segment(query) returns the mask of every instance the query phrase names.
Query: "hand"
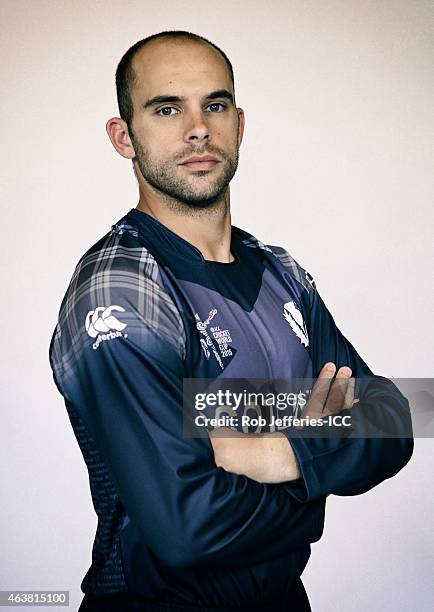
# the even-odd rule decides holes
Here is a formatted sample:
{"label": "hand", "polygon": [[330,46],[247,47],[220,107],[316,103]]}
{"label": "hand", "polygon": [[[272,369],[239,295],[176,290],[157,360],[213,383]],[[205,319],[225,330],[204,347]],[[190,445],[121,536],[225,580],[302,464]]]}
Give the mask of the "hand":
{"label": "hand", "polygon": [[228,427],[218,427],[209,433],[210,440],[213,447],[215,461],[216,465],[223,468],[227,471],[231,471],[235,473],[243,473],[247,475],[245,471],[256,469],[258,457],[258,437],[253,435],[233,430]]}
{"label": "hand", "polygon": [[336,369],[335,363],[327,362],[323,367],[312,390],[308,401],[303,411],[303,418],[311,418],[316,419],[331,415],[336,415],[345,409],[349,409],[359,400],[354,398],[355,378],[351,377],[352,371],[348,366],[342,366],[338,371],[335,378],[333,379]]}
{"label": "hand", "polygon": [[299,478],[300,474],[296,459],[292,448],[284,434],[280,432],[272,432],[258,435],[239,432],[226,427],[221,427],[210,432],[210,439],[213,447],[215,462],[218,467],[222,467],[226,471],[244,475],[258,482],[279,483]]}

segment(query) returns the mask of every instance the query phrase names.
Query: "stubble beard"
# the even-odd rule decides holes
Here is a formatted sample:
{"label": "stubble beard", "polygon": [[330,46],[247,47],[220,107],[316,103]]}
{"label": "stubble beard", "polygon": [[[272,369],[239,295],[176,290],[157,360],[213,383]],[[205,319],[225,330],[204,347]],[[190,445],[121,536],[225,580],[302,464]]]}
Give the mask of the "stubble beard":
{"label": "stubble beard", "polygon": [[[134,148],[137,164],[144,179],[155,189],[165,196],[172,208],[182,207],[184,210],[186,206],[192,212],[193,210],[210,208],[223,201],[223,196],[238,167],[239,151],[237,146],[233,155],[231,156],[220,150],[212,150],[212,147],[207,147],[206,153],[216,155],[220,160],[219,165],[224,167],[215,179],[204,181],[201,188],[201,177],[211,173],[207,170],[194,172],[191,182],[179,176],[178,164],[183,160],[156,160],[151,157],[149,151],[145,149],[135,135],[130,130],[130,135]],[[204,152],[195,151],[190,155],[202,155]]]}

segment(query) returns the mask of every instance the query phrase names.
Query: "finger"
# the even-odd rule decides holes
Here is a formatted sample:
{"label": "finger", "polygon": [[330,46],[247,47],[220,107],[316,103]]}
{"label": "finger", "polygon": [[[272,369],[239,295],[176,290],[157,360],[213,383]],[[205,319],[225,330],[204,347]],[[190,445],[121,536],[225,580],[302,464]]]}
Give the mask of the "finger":
{"label": "finger", "polygon": [[335,379],[332,384],[324,408],[324,413],[329,414],[337,414],[343,409],[348,385],[351,375],[351,370],[348,366],[344,366],[339,369],[336,375]]}
{"label": "finger", "polygon": [[321,414],[327,397],[336,367],[332,362],[328,362],[322,368],[310,394],[309,399],[303,412],[303,416],[317,416]]}
{"label": "finger", "polygon": [[347,388],[344,401],[344,405],[343,407],[344,409],[348,409],[352,407],[354,398],[355,382],[355,378],[351,377],[348,382]]}

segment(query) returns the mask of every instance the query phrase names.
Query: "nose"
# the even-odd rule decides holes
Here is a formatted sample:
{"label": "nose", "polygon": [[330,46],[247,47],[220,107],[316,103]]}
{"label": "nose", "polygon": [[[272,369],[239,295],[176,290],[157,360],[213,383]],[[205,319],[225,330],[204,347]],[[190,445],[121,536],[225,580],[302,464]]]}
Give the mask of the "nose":
{"label": "nose", "polygon": [[204,112],[200,109],[196,110],[191,110],[186,116],[186,128],[184,134],[184,141],[188,143],[194,142],[200,142],[203,140],[209,141],[211,136],[209,127]]}

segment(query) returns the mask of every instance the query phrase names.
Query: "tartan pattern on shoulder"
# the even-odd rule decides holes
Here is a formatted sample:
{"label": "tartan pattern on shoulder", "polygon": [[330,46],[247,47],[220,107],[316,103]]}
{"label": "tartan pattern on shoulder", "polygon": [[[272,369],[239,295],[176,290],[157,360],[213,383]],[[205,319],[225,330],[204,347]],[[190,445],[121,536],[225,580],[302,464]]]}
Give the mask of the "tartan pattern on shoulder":
{"label": "tartan pattern on shoulder", "polygon": [[251,235],[243,240],[243,242],[247,247],[258,248],[272,253],[290,273],[307,291],[310,296],[316,289],[315,281],[309,272],[302,267],[284,248],[279,246],[267,245],[263,243],[255,237]]}
{"label": "tartan pattern on shoulder", "polygon": [[259,248],[263,250],[270,251],[271,251],[271,248],[263,243],[258,239],[252,235],[249,235],[248,237],[242,240],[242,241],[247,247],[254,248]]}
{"label": "tartan pattern on shoulder", "polygon": [[279,260],[290,272],[295,279],[305,288],[310,296],[316,289],[315,281],[308,271],[301,266],[283,247],[269,245],[272,252]]}
{"label": "tartan pattern on shoulder", "polygon": [[50,361],[53,369],[60,381],[72,374],[85,342],[90,340],[85,327],[85,315],[90,309],[117,303],[120,294],[128,297],[128,302],[137,313],[141,321],[153,329],[174,347],[183,360],[185,356],[186,335],[181,316],[173,300],[158,282],[159,266],[153,255],[137,239],[137,230],[126,222],[121,221],[112,226],[111,230],[83,255],[77,264],[62,302],[50,346]]}

